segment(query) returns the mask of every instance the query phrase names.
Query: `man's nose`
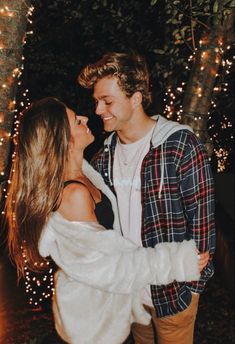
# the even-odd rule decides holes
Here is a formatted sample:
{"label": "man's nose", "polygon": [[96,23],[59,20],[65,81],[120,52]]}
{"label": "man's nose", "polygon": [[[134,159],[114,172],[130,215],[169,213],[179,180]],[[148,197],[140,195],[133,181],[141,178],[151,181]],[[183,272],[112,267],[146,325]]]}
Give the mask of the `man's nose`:
{"label": "man's nose", "polygon": [[102,115],[104,112],[104,104],[103,106],[102,102],[97,102],[95,111],[97,115]]}

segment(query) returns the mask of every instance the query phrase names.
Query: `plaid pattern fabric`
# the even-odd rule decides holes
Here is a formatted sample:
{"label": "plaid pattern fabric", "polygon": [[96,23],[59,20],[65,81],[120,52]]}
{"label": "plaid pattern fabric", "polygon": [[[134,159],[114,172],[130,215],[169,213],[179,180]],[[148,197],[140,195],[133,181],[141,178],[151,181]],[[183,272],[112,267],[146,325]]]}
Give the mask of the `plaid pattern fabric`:
{"label": "plaid pattern fabric", "polygon": [[[200,281],[188,283],[175,283],[165,286],[151,286],[152,300],[158,317],[173,315],[187,308],[191,301],[191,292],[201,293],[207,281],[213,274],[212,258],[215,248],[214,200],[213,179],[205,147],[200,143],[195,135],[187,130],[179,130],[173,134],[161,145],[157,147],[152,146],[142,162],[141,173],[142,224],[142,243],[144,247],[153,247],[158,243],[175,241],[179,242],[185,239],[194,239],[200,252],[210,250],[211,258],[207,266],[202,272]],[[114,133],[110,147],[105,146],[93,157],[92,164],[102,175],[105,181],[115,193],[112,183],[113,173],[113,161],[116,142],[116,136]],[[162,173],[164,177],[161,193],[160,186]]]}

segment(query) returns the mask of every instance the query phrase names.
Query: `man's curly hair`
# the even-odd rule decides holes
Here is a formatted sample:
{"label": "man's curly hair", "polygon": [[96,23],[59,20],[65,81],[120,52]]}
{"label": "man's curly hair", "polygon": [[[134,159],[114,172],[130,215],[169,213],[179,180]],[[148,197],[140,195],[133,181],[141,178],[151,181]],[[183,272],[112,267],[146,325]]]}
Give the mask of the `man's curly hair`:
{"label": "man's curly hair", "polygon": [[141,56],[137,54],[131,53],[123,53],[109,52],[94,64],[90,64],[83,69],[78,77],[79,84],[85,88],[93,88],[96,82],[105,77],[116,77],[118,81],[118,84],[121,89],[126,95],[127,97],[131,97],[137,91],[141,92],[143,99],[142,103],[144,110],[148,107],[151,102],[151,96],[149,88],[149,74],[147,66],[145,59]]}

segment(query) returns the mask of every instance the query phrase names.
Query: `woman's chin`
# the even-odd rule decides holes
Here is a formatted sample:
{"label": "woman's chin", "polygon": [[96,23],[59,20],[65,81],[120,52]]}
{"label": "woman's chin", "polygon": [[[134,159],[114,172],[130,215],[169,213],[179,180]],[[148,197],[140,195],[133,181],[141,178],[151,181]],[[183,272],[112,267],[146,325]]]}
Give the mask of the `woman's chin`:
{"label": "woman's chin", "polygon": [[93,134],[91,134],[91,139],[89,144],[93,143],[95,140],[95,138]]}

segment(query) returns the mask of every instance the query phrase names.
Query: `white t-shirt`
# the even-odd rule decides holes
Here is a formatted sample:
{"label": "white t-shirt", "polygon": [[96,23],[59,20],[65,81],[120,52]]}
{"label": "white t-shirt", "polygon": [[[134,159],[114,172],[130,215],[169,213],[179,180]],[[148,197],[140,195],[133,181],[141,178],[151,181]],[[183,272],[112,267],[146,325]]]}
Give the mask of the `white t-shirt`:
{"label": "white t-shirt", "polygon": [[[113,171],[114,177],[114,185],[117,197],[121,226],[124,237],[126,237],[139,246],[142,246],[141,233],[142,210],[141,197],[141,184],[140,175],[142,162],[150,147],[150,142],[153,130],[153,127],[143,138],[133,143],[127,144],[122,144],[118,138],[115,150]],[[145,304],[153,307],[151,296],[150,287],[148,286],[143,290],[142,301]]]}

